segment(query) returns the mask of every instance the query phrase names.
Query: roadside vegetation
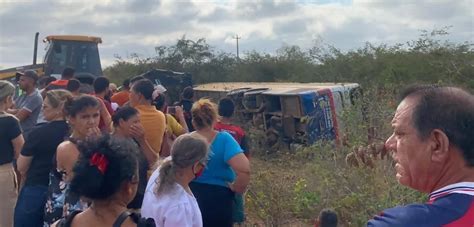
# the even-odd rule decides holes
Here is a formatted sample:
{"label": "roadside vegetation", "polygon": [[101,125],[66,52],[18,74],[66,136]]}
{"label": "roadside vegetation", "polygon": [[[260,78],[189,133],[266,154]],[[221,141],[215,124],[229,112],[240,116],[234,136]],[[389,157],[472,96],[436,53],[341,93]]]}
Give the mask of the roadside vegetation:
{"label": "roadside vegetation", "polygon": [[367,146],[370,142],[382,143],[391,132],[389,123],[397,103],[396,97],[399,90],[404,86],[415,83],[429,83],[459,86],[474,91],[474,43],[456,43],[449,41],[449,27],[438,30],[430,31],[421,31],[418,39],[405,43],[392,45],[367,43],[358,49],[344,52],[319,40],[314,40],[314,47],[304,50],[297,46],[289,45],[282,46],[275,54],[252,52],[246,53],[241,59],[237,59],[233,54],[220,52],[206,43],[205,39],[190,40],[183,36],[175,45],[155,47],[156,57],[144,58],[136,54],[122,58],[118,57],[115,63],[103,71],[113,82],[120,83],[125,78],[143,73],[153,68],[159,68],[190,72],[193,76],[195,83],[244,81],[335,82],[355,82],[361,85],[364,93],[360,105],[364,104],[367,118],[362,118],[360,113],[361,105],[347,110],[340,116],[344,126],[344,146],[337,146],[330,142],[323,142],[293,150],[282,150],[270,153],[261,143],[263,132],[245,125],[253,141],[252,179],[246,198],[246,207],[249,218],[247,223],[265,226],[306,226],[311,225],[321,209],[330,207],[335,209],[339,215],[342,226],[362,226],[374,215],[386,208],[426,200],[426,196],[397,184],[390,159],[373,158],[374,167],[349,167],[345,161],[346,155],[359,146]]}

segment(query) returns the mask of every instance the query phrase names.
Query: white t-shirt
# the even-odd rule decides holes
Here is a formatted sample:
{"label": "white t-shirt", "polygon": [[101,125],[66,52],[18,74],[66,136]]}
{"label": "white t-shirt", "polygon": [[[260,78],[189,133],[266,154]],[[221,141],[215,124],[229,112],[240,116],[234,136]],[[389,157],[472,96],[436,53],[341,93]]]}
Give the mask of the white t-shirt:
{"label": "white t-shirt", "polygon": [[155,182],[159,175],[159,169],[156,169],[150,178],[147,185],[141,210],[142,217],[150,218],[154,219],[157,227],[203,227],[201,213],[195,197],[186,192],[182,187],[182,186],[176,183],[172,189],[164,194],[160,194],[158,197],[155,193],[157,184]]}

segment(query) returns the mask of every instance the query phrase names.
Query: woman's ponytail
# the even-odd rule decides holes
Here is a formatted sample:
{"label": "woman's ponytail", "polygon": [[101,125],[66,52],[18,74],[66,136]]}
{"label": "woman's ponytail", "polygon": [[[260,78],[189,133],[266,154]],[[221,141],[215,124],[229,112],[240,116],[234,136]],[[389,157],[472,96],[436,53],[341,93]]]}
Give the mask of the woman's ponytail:
{"label": "woman's ponytail", "polygon": [[175,176],[175,169],[174,167],[171,159],[167,159],[160,167],[159,172],[159,179],[158,177],[156,184],[157,182],[156,194],[160,194],[167,191],[175,182],[176,181]]}

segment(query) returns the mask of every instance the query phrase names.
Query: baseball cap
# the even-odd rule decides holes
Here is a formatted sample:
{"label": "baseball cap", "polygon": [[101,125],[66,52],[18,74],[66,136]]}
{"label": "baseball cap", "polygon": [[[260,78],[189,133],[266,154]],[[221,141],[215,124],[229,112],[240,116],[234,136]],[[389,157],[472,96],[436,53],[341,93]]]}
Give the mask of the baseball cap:
{"label": "baseball cap", "polygon": [[16,78],[20,79],[19,78],[20,76],[24,76],[28,77],[32,79],[36,82],[39,78],[37,74],[34,70],[28,70],[21,72],[17,72],[16,74]]}

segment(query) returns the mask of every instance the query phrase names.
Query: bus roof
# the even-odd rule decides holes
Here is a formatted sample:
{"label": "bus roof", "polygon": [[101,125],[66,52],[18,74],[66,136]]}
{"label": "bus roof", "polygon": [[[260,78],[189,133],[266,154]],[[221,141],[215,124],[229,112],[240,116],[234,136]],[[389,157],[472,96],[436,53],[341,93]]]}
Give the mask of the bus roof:
{"label": "bus roof", "polygon": [[280,92],[287,93],[285,92],[295,91],[316,90],[328,88],[328,89],[332,89],[340,87],[358,87],[358,84],[354,83],[293,83],[271,82],[233,82],[227,83],[224,82],[220,83],[211,83],[199,85],[193,88],[194,90],[201,91],[218,91],[223,92],[241,88],[257,89],[258,88],[267,88],[273,90],[273,92]]}
{"label": "bus roof", "polygon": [[49,36],[48,36],[43,40],[48,41],[57,40],[74,41],[93,42],[98,43],[102,43],[102,39],[100,37],[90,36],[72,35],[51,35]]}

